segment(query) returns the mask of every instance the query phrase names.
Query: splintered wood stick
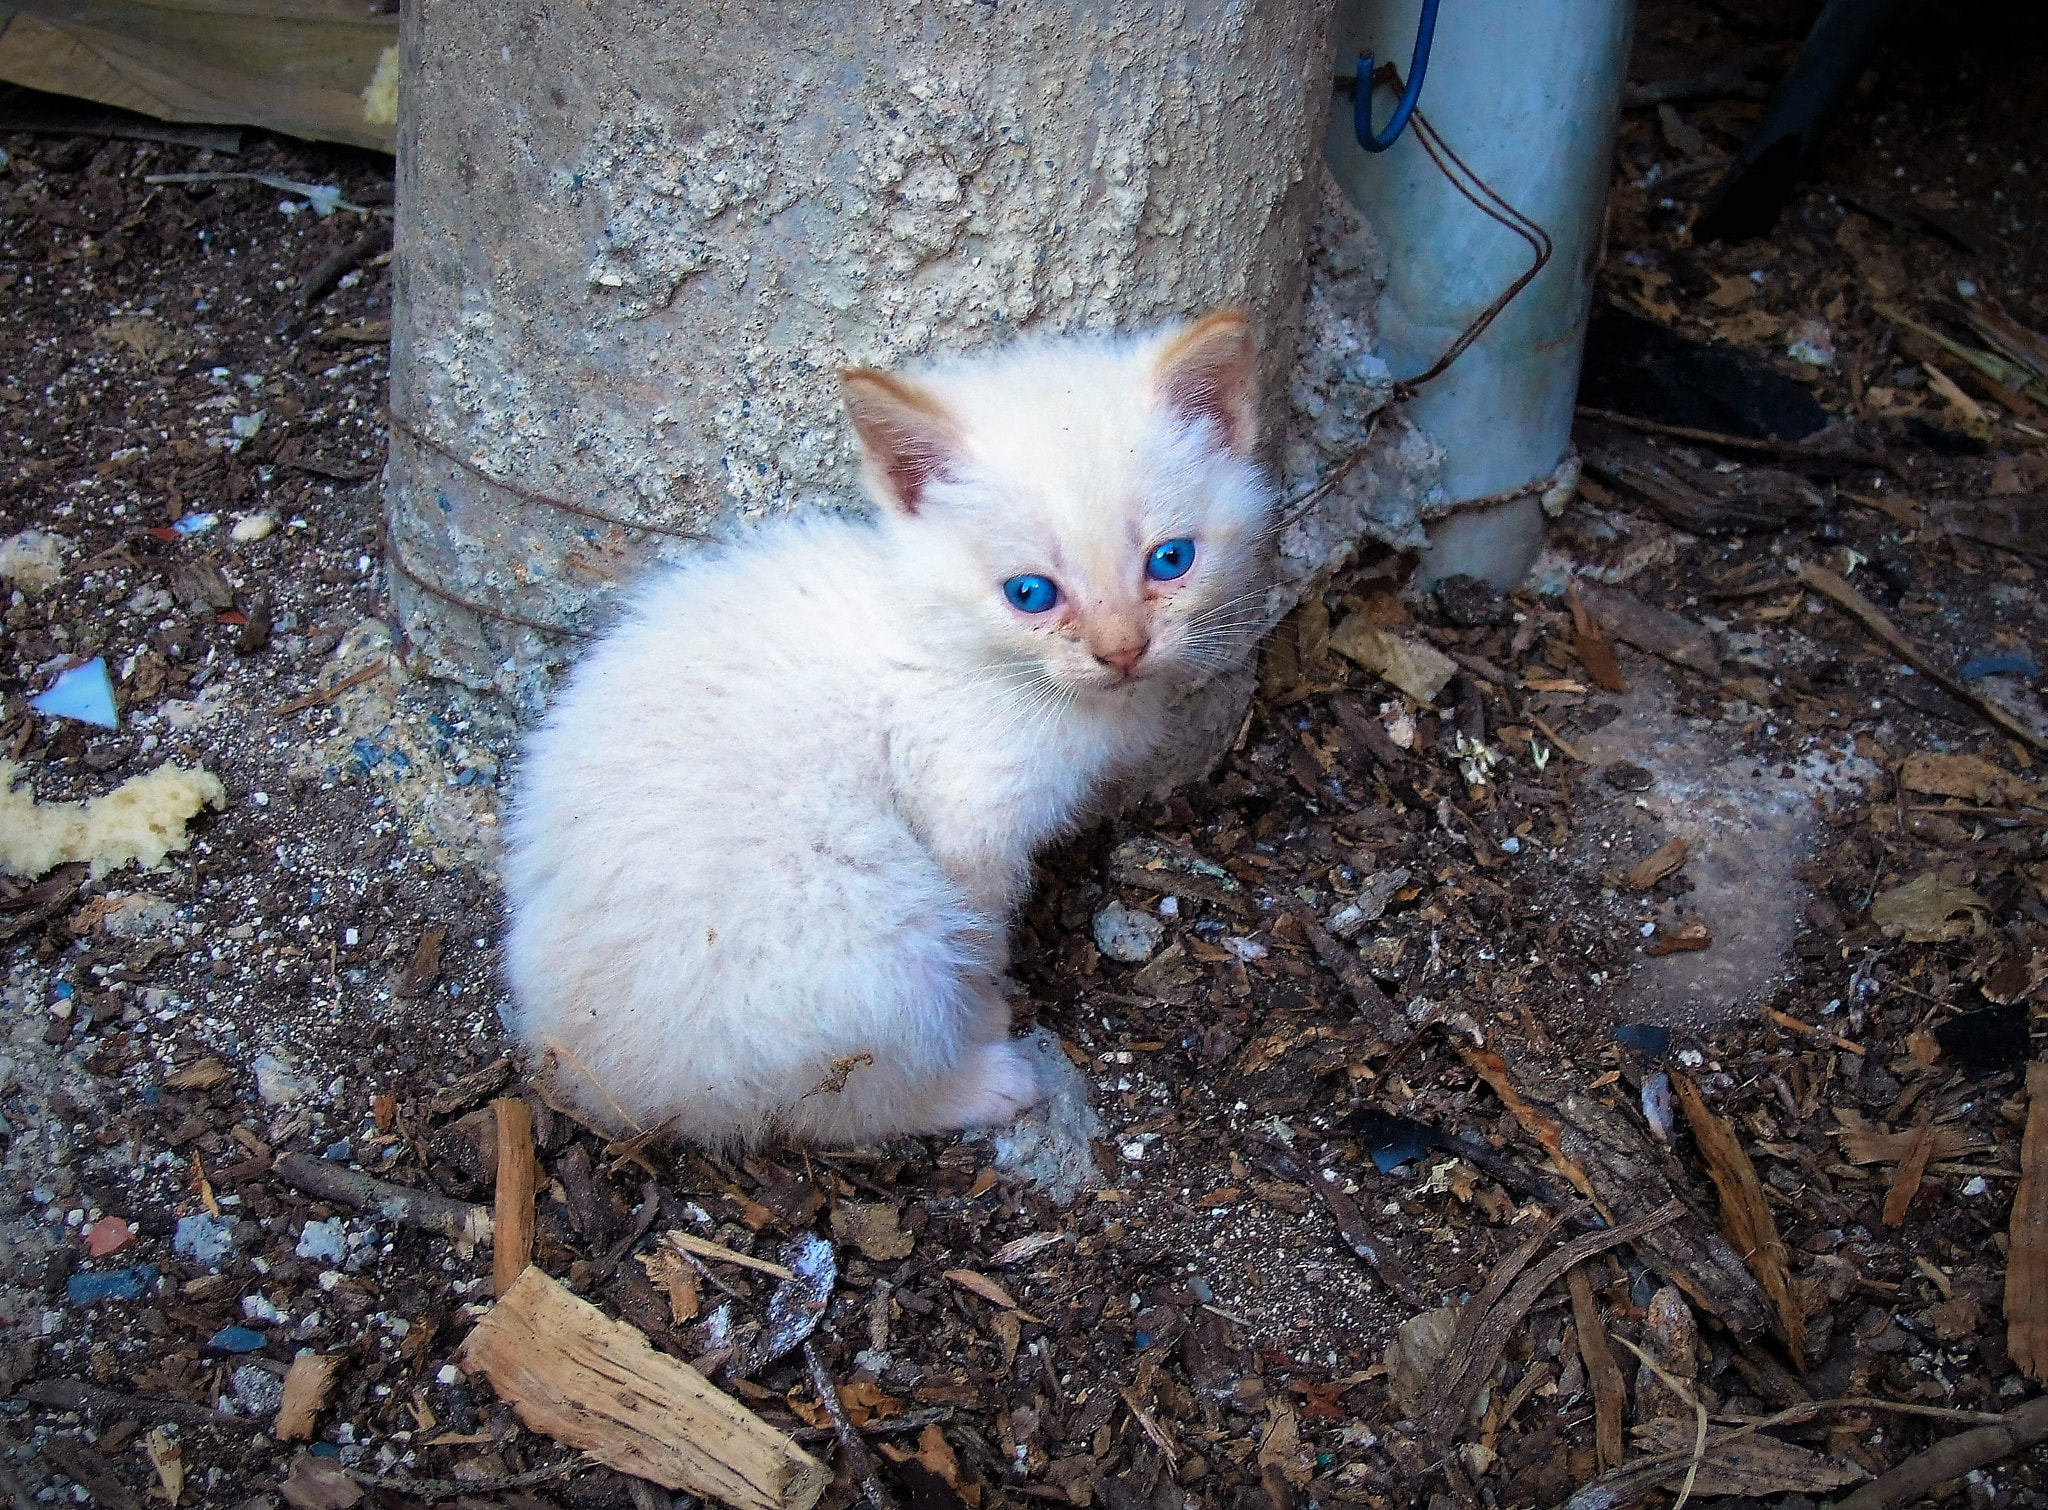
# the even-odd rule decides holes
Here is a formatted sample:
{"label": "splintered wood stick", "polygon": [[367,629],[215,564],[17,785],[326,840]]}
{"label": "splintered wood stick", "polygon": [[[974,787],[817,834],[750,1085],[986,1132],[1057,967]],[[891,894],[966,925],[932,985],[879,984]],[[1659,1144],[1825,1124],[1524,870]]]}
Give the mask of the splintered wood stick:
{"label": "splintered wood stick", "polygon": [[810,1510],[832,1477],[820,1463],[687,1365],[657,1351],[636,1327],[610,1318],[569,1292],[538,1267],[529,1267],[474,1328],[456,1353],[460,1368],[483,1376],[529,1429],[588,1452],[595,1460],[622,1473],[741,1510]]}
{"label": "splintered wood stick", "polygon": [[664,1235],[663,1241],[674,1248],[709,1260],[728,1263],[754,1270],[782,1280],[794,1278],[793,1272],[787,1267],[778,1263],[753,1257],[712,1241],[700,1238],[681,1230],[672,1230]]}
{"label": "splintered wood stick", "polygon": [[535,1196],[537,1169],[530,1110],[522,1098],[505,1096],[491,1102],[496,1121],[497,1168],[495,1185],[493,1268],[494,1294],[504,1297],[531,1264],[535,1232]]}
{"label": "splintered wood stick", "polygon": [[2012,1209],[2004,1309],[2008,1322],[2008,1347],[2013,1362],[2038,1383],[2048,1372],[2048,1064],[2034,1062],[2027,1065],[2028,1115],[2022,1141],[2022,1174]]}
{"label": "splintered wood stick", "polygon": [[1624,1418],[1627,1397],[1625,1380],[1609,1346],[1585,1264],[1579,1264],[1567,1273],[1580,1356],[1594,1398],[1596,1422],[1596,1445],[1600,1467],[1606,1472],[1621,1463],[1624,1453]]}

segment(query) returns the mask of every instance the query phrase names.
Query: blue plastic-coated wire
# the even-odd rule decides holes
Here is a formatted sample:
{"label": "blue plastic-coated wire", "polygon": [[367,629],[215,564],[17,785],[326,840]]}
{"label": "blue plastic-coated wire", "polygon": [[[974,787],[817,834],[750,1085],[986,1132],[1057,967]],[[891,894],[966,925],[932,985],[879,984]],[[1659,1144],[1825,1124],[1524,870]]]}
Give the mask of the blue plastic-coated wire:
{"label": "blue plastic-coated wire", "polygon": [[1358,60],[1354,96],[1354,131],[1359,144],[1366,151],[1376,153],[1388,150],[1406,127],[1419,99],[1432,46],[1439,0],[1423,0],[1414,53],[1405,88],[1386,127],[1375,133],[1372,123],[1372,78],[1374,70],[1374,56],[1370,52],[1361,54]]}

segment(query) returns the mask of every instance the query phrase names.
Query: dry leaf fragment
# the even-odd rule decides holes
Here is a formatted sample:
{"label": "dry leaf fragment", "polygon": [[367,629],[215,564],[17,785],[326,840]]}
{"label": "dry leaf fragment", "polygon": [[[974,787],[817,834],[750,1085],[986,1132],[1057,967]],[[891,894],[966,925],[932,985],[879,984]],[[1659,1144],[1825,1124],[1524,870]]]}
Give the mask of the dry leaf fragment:
{"label": "dry leaf fragment", "polygon": [[840,1243],[853,1245],[871,1262],[893,1262],[907,1257],[914,1249],[914,1236],[900,1229],[900,1208],[888,1204],[839,1201],[832,1208],[830,1223],[833,1235]]}
{"label": "dry leaf fragment", "polygon": [[836,1388],[839,1400],[855,1427],[862,1427],[874,1420],[884,1419],[902,1412],[903,1401],[887,1394],[871,1379],[858,1378]]}
{"label": "dry leaf fragment", "polygon": [[1298,1418],[1292,1408],[1280,1411],[1272,1417],[1260,1441],[1258,1460],[1261,1469],[1275,1471],[1296,1489],[1305,1489],[1314,1476],[1314,1456],[1300,1440]]}
{"label": "dry leaf fragment", "polygon": [[638,1260],[654,1287],[668,1298],[673,1323],[679,1325],[695,1320],[701,1310],[701,1290],[696,1269],[675,1250],[661,1246],[652,1253],[640,1256]]}
{"label": "dry leaf fragment", "polygon": [[1901,765],[1898,778],[1901,786],[1908,791],[1929,795],[1953,797],[1976,803],[1994,805],[2039,801],[2039,793],[2034,784],[1978,756],[1929,753],[1911,754]]}
{"label": "dry leaf fragment", "polygon": [[1015,1310],[1019,1308],[1017,1303],[1003,1286],[993,1279],[966,1269],[953,1269],[944,1272],[945,1278],[1007,1310]]}
{"label": "dry leaf fragment", "polygon": [[1983,935],[1988,925],[1988,902],[1973,890],[1944,881],[1938,872],[1929,871],[1913,881],[1878,896],[1870,908],[1870,920],[1891,937],[1914,943],[1933,943]]}
{"label": "dry leaf fragment", "polygon": [[1975,1334],[1982,1319],[1982,1307],[1973,1297],[1961,1296],[1933,1305],[1929,1311],[1929,1318],[1933,1322],[1938,1340],[1945,1342],[1953,1342]]}
{"label": "dry leaf fragment", "polygon": [[1684,864],[1689,852],[1689,843],[1684,837],[1674,837],[1649,856],[1639,862],[1626,873],[1625,880],[1632,889],[1646,891],[1676,871]]}
{"label": "dry leaf fragment", "polygon": [[1575,630],[1573,650],[1595,683],[1605,691],[1620,694],[1628,690],[1611,643],[1599,624],[1586,606],[1575,580],[1567,587],[1567,604],[1571,611]]}

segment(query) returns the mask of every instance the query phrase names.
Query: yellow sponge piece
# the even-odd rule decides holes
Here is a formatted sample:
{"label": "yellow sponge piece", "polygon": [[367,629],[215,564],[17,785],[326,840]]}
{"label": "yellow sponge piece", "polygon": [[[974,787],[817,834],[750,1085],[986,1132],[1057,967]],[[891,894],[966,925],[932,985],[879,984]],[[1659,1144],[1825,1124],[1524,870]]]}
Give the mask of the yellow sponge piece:
{"label": "yellow sponge piece", "polygon": [[83,802],[39,804],[26,786],[17,790],[18,764],[0,760],[0,871],[31,878],[62,864],[87,861],[95,878],[133,862],[148,870],[162,863],[168,854],[186,848],[186,823],[206,805],[224,809],[227,795],[219,778],[203,770],[188,770],[171,763],[126,781],[108,795]]}

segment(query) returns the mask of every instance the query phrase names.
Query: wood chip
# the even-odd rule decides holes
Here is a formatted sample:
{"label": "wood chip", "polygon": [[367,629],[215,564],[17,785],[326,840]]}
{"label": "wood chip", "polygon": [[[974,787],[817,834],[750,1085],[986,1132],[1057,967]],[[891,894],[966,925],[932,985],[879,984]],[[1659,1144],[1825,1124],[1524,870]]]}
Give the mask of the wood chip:
{"label": "wood chip", "polygon": [[[1845,1158],[1853,1165],[1900,1163],[1913,1147],[1916,1134],[1912,1129],[1890,1132],[1879,1131],[1854,1109],[1837,1108],[1834,1114],[1840,1124],[1834,1134],[1842,1140]],[[1936,1124],[1932,1159],[1945,1161],[1984,1151],[1992,1146],[1988,1140],[1957,1124]]]}
{"label": "wood chip", "polygon": [[1623,1429],[1627,1403],[1625,1379],[1611,1349],[1598,1310],[1585,1264],[1572,1267],[1567,1276],[1572,1301],[1575,1326],[1581,1360],[1594,1396],[1597,1456],[1603,1472],[1621,1463],[1624,1447]]}
{"label": "wood chip", "polygon": [[322,1355],[304,1353],[293,1359],[284,1381],[283,1399],[275,1419],[273,1434],[281,1441],[309,1440],[316,1432],[318,1414],[327,1405],[345,1356],[340,1354]]}
{"label": "wood chip", "polygon": [[829,1472],[782,1434],[713,1386],[691,1367],[656,1351],[636,1328],[610,1319],[531,1266],[471,1332],[457,1353],[463,1370],[484,1377],[530,1429],[578,1448],[617,1471],[744,1510],[809,1510],[830,1480]]}
{"label": "wood chip", "polygon": [[1777,1322],[1773,1329],[1784,1345],[1795,1367],[1804,1372],[1805,1318],[1800,1298],[1791,1285],[1788,1256],[1754,1166],[1733,1127],[1708,1106],[1691,1077],[1674,1072],[1671,1081],[1720,1200],[1722,1230],[1737,1253],[1745,1259],[1771,1305]]}
{"label": "wood chip", "polygon": [[503,1057],[463,1077],[436,1093],[426,1105],[429,1118],[439,1119],[467,1111],[496,1095],[511,1082],[514,1070],[513,1061],[508,1057]]}
{"label": "wood chip", "polygon": [[392,988],[394,995],[406,999],[416,998],[426,993],[439,978],[441,971],[441,952],[447,930],[440,927],[428,927],[421,930],[410,965]]}
{"label": "wood chip", "polygon": [[166,1088],[175,1091],[206,1091],[214,1089],[228,1080],[229,1072],[225,1064],[218,1058],[209,1056],[174,1071],[164,1082]]}
{"label": "wood chip", "polygon": [[2013,1362],[2037,1383],[2048,1375],[2048,1065],[2037,1061],[2027,1064],[2028,1112],[2021,1152],[2022,1174],[2012,1209],[2004,1305],[2008,1326],[2008,1346]]}
{"label": "wood chip", "polygon": [[1573,650],[1591,678],[1603,690],[1618,694],[1627,692],[1627,687],[1611,644],[1597,621],[1587,608],[1581,595],[1578,583],[1574,580],[1567,589],[1567,600],[1574,622],[1574,639]]}
{"label": "wood chip", "polygon": [[1661,933],[1643,951],[1652,958],[1660,958],[1674,954],[1704,951],[1713,945],[1713,937],[1705,922],[1694,919],[1667,933]]}
{"label": "wood chip", "polygon": [[1884,1204],[1882,1215],[1885,1226],[1896,1227],[1904,1221],[1917,1194],[1935,1149],[1935,1130],[1931,1122],[1923,1119],[1913,1131],[1911,1143],[1896,1170]]}
{"label": "wood chip", "polygon": [[1689,841],[1682,837],[1674,837],[1626,872],[1624,879],[1631,888],[1640,891],[1647,891],[1683,866],[1689,852]]}
{"label": "wood chip", "polygon": [[1720,660],[1712,633],[1697,623],[1647,603],[1626,590],[1587,580],[1574,582],[1590,612],[1608,636],[1674,664],[1710,677],[1720,673]]}
{"label": "wood chip", "polygon": [[519,1097],[506,1097],[493,1101],[497,1149],[494,1209],[493,1279],[495,1295],[504,1296],[531,1264],[534,1240],[537,1164],[529,1105]]}

